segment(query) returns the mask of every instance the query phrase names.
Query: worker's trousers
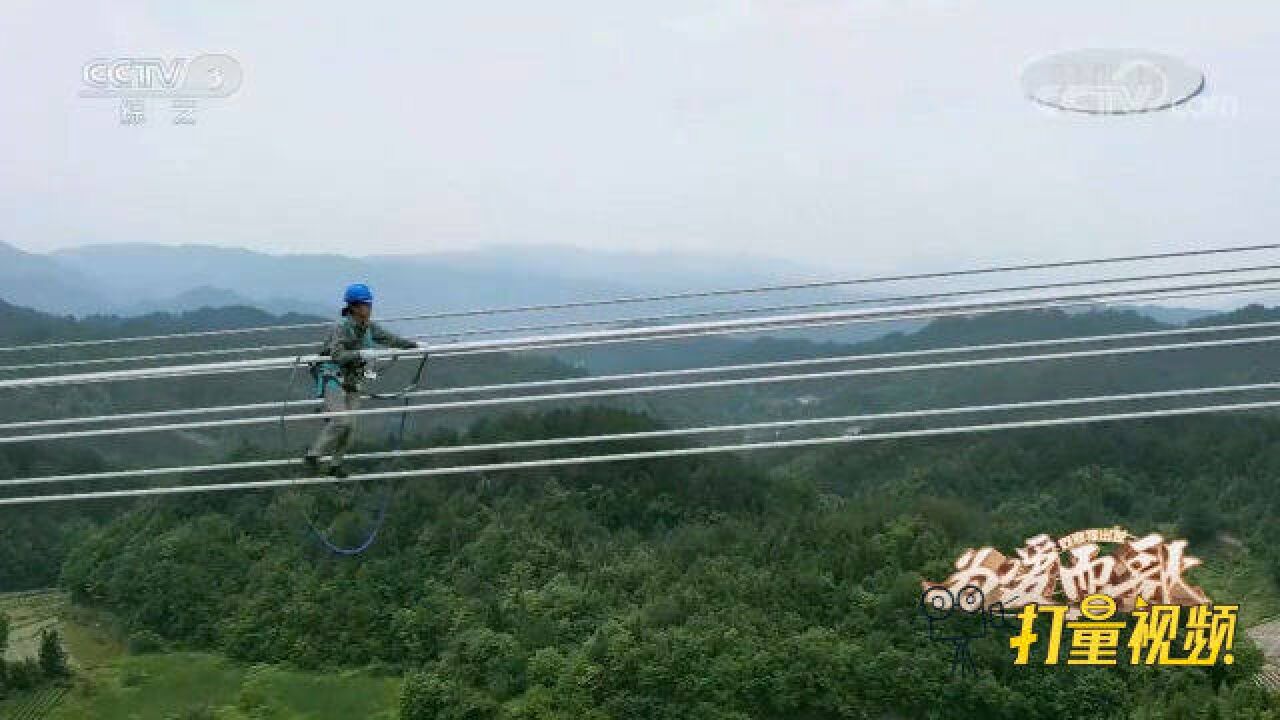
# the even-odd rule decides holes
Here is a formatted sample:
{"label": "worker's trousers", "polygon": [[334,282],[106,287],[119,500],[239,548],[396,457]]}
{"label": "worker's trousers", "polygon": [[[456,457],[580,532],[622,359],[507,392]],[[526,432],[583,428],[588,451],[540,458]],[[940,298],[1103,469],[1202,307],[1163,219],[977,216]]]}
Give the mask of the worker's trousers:
{"label": "worker's trousers", "polygon": [[[355,438],[357,420],[356,416],[346,415],[326,419],[324,426],[309,450],[308,455],[318,457],[332,454],[331,465],[336,466],[341,464],[345,453]],[[344,390],[337,382],[326,382],[323,397],[323,412],[336,412],[359,409],[360,405],[361,393]]]}

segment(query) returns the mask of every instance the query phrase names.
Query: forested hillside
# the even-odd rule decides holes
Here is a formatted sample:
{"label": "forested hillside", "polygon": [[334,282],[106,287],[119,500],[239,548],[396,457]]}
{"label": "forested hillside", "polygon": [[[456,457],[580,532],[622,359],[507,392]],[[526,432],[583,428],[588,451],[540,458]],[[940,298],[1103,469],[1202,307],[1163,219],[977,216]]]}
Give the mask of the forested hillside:
{"label": "forested hillside", "polygon": [[[991,544],[1009,553],[1032,535],[1114,525],[1190,539],[1192,552],[1207,561],[1190,576],[1217,601],[1241,603],[1245,623],[1280,613],[1280,420],[1268,413],[1118,423],[905,441],[869,441],[804,452],[776,451],[398,481],[385,487],[197,495],[172,499],[1,512],[0,570],[29,585],[57,579],[77,603],[111,612],[138,646],[217,651],[241,660],[328,670],[363,666],[404,678],[402,718],[1097,718],[1275,718],[1280,704],[1252,681],[1262,658],[1240,632],[1235,664],[1211,669],[1016,667],[997,639],[975,642],[976,678],[952,677],[950,647],[928,642],[916,611],[921,578],[942,579],[963,548]],[[443,426],[436,419],[420,424],[412,442],[465,443],[630,431],[721,417],[793,416],[1245,382],[1274,379],[1275,349],[1258,345],[1091,361],[1064,360],[1006,368],[894,375],[616,403],[490,414]],[[1047,312],[937,322],[922,331],[852,347],[763,339],[717,350],[726,361],[905,350],[948,345],[1167,328],[1128,312],[1075,315]],[[110,463],[94,453],[37,445],[3,451],[4,475]],[[355,541],[369,528],[368,502],[389,491],[388,523],[368,553],[337,557],[317,543],[309,520],[341,542]],[[570,367],[547,359],[495,358],[487,372],[513,378],[570,373]],[[205,448],[206,456],[271,457],[275,441],[248,442]],[[470,455],[477,462],[591,452],[578,448]],[[1205,322],[1235,322],[1275,317],[1274,311],[1251,308]],[[609,450],[669,447],[671,443],[610,444]]]}
{"label": "forested hillside", "polygon": [[[1236,665],[1205,671],[1127,671],[1016,668],[995,641],[979,644],[979,678],[960,681],[949,676],[950,650],[925,642],[915,612],[920,577],[941,578],[960,549],[981,542],[1012,549],[1033,534],[1112,524],[1189,536],[1215,572],[1192,576],[1220,599],[1240,589],[1216,575],[1249,575],[1259,588],[1240,600],[1249,618],[1279,611],[1273,586],[1280,575],[1273,518],[1280,501],[1275,482],[1280,422],[1218,419],[838,449],[787,463],[787,456],[673,461],[407,483],[397,491],[391,523],[371,552],[357,560],[334,558],[308,538],[292,495],[199,498],[141,506],[74,549],[62,578],[80,602],[111,608],[136,632],[151,631],[180,646],[217,649],[242,659],[327,667],[376,665],[411,673],[404,699],[407,717],[576,717],[662,718],[923,717],[1094,718],[1117,710],[1143,717],[1185,717],[1215,705],[1220,717],[1247,717],[1270,702],[1250,679],[1260,660],[1244,648]],[[548,418],[517,418],[477,431],[474,440],[635,428],[632,416],[571,413]],[[1244,545],[1220,541],[1223,531]]]}

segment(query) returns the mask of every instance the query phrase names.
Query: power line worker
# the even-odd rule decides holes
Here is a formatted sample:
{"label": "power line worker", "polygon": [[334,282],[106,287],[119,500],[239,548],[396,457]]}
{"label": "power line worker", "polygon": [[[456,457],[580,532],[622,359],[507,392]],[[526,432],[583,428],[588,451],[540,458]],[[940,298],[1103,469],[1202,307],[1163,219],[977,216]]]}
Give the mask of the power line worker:
{"label": "power line worker", "polygon": [[[386,330],[371,319],[373,298],[372,292],[366,285],[357,283],[348,286],[345,291],[342,318],[334,324],[319,353],[331,359],[312,365],[312,375],[315,380],[317,396],[323,399],[323,412],[351,411],[359,408],[364,380],[372,375],[371,366],[375,347],[380,345],[402,349],[418,348],[419,344]],[[313,475],[319,472],[321,455],[331,455],[328,473],[339,478],[348,476],[342,465],[344,454],[355,438],[356,416],[343,415],[326,419],[324,426],[304,457],[305,468]]]}

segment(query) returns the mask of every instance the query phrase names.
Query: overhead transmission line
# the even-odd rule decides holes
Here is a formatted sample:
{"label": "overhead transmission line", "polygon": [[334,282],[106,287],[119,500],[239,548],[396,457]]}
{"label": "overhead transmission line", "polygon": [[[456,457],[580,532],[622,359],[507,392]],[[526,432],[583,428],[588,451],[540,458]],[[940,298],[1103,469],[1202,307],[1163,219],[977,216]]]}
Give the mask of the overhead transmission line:
{"label": "overhead transmission line", "polygon": [[[900,359],[931,356],[1082,344],[1254,330],[1280,327],[1280,320],[1233,324],[1045,339],[942,347],[913,350],[858,354],[692,368],[602,375],[436,388],[408,392],[402,397],[413,398],[597,384],[602,383],[753,371],[758,370]],[[279,412],[282,402],[268,402],[110,414],[104,415],[20,421],[0,423],[0,431],[24,430],[71,425],[81,425],[241,412]],[[289,401],[283,405],[294,408],[320,405],[323,401],[314,398]]]}
{"label": "overhead transmission line", "polygon": [[[902,365],[719,379],[692,382],[618,387],[545,394],[509,396],[326,412],[231,418],[150,425],[114,427],[8,436],[0,437],[0,445],[45,441],[177,431],[300,422],[341,417],[357,417],[468,409],[506,405],[552,402],[769,384],[1002,365],[1192,349],[1201,349],[1259,344],[1280,341],[1280,334],[1255,337],[1231,338],[1156,345],[1071,351]],[[822,359],[755,364],[759,368],[782,367],[835,362],[827,357]]]}
{"label": "overhead transmission line", "polygon": [[[414,470],[367,474],[351,477],[348,481],[373,480],[524,468],[617,461],[653,457],[692,455],[740,450],[791,447],[856,441],[983,431],[1002,428],[1051,426],[1062,424],[1176,415],[1203,412],[1221,412],[1278,406],[1280,400],[1256,403],[1244,403],[1093,416],[1046,419],[1029,421],[898,431],[865,435],[844,435],[829,437],[680,449],[571,458],[558,458]],[[1162,397],[1167,398],[1216,393],[1254,391],[1275,389],[1280,383],[1260,383],[1247,385],[1204,388],[1067,399],[952,408],[942,408],[851,416],[780,421],[627,433],[581,438],[557,438],[509,443],[486,443],[467,446],[451,446],[385,453],[365,453],[357,457],[434,455],[483,450],[512,449],[591,442],[640,439],[747,430],[791,428],[876,419],[904,419],[968,413],[1053,407]],[[1278,341],[1280,336],[1265,336],[1183,343],[1173,343],[1154,346],[1117,348],[998,358],[986,358],[916,365],[866,368],[762,377],[724,379],[676,385],[614,388],[541,396],[522,396],[514,398],[489,398],[478,400],[411,406],[412,410],[419,411],[471,404],[530,401],[536,398],[567,399],[571,396],[589,397],[598,394],[623,394],[660,391],[664,388],[675,389],[696,389],[700,387],[720,387],[767,382],[781,382],[853,375],[874,374],[1045,360],[1182,349],[1206,348]],[[816,324],[842,324],[846,322],[876,322],[896,313],[883,311],[879,313],[825,313],[767,318],[750,325],[735,321],[716,323],[692,323],[657,329],[664,332],[654,334],[652,328],[638,328],[649,334],[634,334],[628,331],[542,338],[522,338],[518,340],[535,343],[588,342],[612,342],[690,336],[670,333],[721,334],[715,331],[750,332],[764,328],[775,329],[790,327],[789,322],[804,323],[796,327],[810,327]],[[1026,298],[997,303],[925,306],[914,308],[894,308],[898,312],[909,312],[916,316],[936,317],[957,314],[971,314],[1037,307],[1034,303],[1051,303],[1039,307],[1097,303],[1104,298],[1130,297],[1144,293],[1155,293],[1154,297],[1170,297],[1169,293],[1193,290],[1209,290],[1205,293],[1188,292],[1184,295],[1216,294],[1227,288],[1246,288],[1275,283],[1276,278],[1246,282],[1180,286],[1111,292],[1080,296]],[[0,499],[0,505],[9,505],[68,500],[170,494],[232,489],[255,489],[283,485],[308,485],[341,481],[335,478],[306,478],[218,484],[210,486],[179,486],[45,496]],[[217,469],[224,470],[251,467],[268,467],[273,463],[291,463],[291,460],[268,460],[241,464],[233,463],[220,466],[188,466],[184,468],[154,468],[137,471],[79,474],[78,480],[89,476],[108,477],[125,477],[120,473],[170,474],[174,472],[194,472]],[[1101,341],[1116,340],[1124,336],[1195,333],[1245,329],[1249,326],[1263,327],[1270,323],[1254,323],[1210,328],[1192,328],[1146,333],[1124,333],[1099,337]],[[387,410],[405,412],[406,408],[377,408],[346,413],[325,413],[264,419],[270,422],[346,415],[373,414]],[[776,367],[866,360],[867,355],[805,360],[780,361]],[[37,484],[45,482],[67,481],[78,476],[52,476],[48,478],[25,478],[0,484]],[[539,383],[605,383],[605,377],[533,381]],[[677,373],[694,374],[728,371],[726,367],[716,368],[698,368],[685,371],[657,371],[663,374]],[[1066,338],[1058,340],[1034,341],[1030,343],[1065,344],[1084,342],[1083,338]],[[1130,281],[1117,279],[1043,286],[1039,288]],[[215,422],[222,424],[261,420],[265,418],[235,418]],[[959,352],[965,350],[936,348],[906,353]],[[439,392],[455,392],[478,391],[474,388],[450,388]],[[199,371],[212,366],[187,366],[196,371],[189,374],[207,374]],[[16,439],[44,437],[49,436],[19,436],[15,438],[0,438],[0,442]],[[411,352],[388,353],[389,357],[420,354]],[[754,363],[751,369],[768,368],[770,363]],[[91,373],[79,377],[96,377],[113,373]],[[145,431],[145,428],[116,428],[125,431]],[[173,429],[192,424],[174,424],[164,429]],[[1175,276],[1202,275],[1212,273],[1184,273]],[[635,379],[644,373],[630,373],[628,379]],[[1244,272],[1248,269],[1233,269],[1225,272]],[[303,359],[297,358],[290,364],[295,366]],[[466,347],[459,354],[471,354]],[[39,381],[56,377],[27,379]],[[449,349],[460,350],[456,344]],[[939,295],[954,296],[965,293]],[[966,351],[976,351],[976,346]],[[236,363],[217,364],[229,366]]]}
{"label": "overhead transmission line", "polygon": [[[870,298],[865,298],[685,312],[595,320],[585,320],[490,328],[480,328],[418,334],[411,336],[414,340],[424,341],[516,333],[609,326],[647,324],[706,318],[870,305],[890,306],[895,303],[1067,288],[1259,272],[1280,269],[1280,264],[1261,265],[1057,282]],[[317,342],[306,342],[131,355],[0,365],[0,371],[6,372],[174,360],[188,358],[257,353],[314,348]]]}
{"label": "overhead transmission line", "polygon": [[1243,411],[1280,407],[1280,400],[1272,400],[1107,414],[917,429],[853,435],[849,434],[812,438],[766,441],[560,458],[550,458],[380,472],[337,478],[332,476],[245,481],[198,485],[168,486],[16,497],[0,498],[0,506],[28,505],[46,503],[145,497],[241,490],[251,490],[443,476],[628,461],[695,456],[728,452],[809,447],[881,440],[929,437],[1018,429],[1030,429],[1122,420],[1147,419],[1210,413]]}
{"label": "overhead transmission line", "polygon": [[[1016,411],[1097,404],[1274,390],[1280,389],[1280,381],[1249,384],[1205,387],[1056,399],[859,414],[830,417],[808,418],[579,436],[441,446],[347,454],[346,460],[368,460],[406,458],[467,453],[533,449],[590,443],[662,439],[697,435],[801,428],[824,425],[927,418],[977,413]],[[126,479],[171,475],[292,467],[298,464],[296,457],[264,460],[93,472],[0,480],[0,488],[88,481]]]}
{"label": "overhead transmission line", "polygon": [[[385,318],[387,322],[449,319],[610,306],[617,305],[706,298],[905,281],[937,279],[1000,273],[1028,271],[1218,255],[1279,249],[1280,243],[1253,245],[1050,262],[993,266],[956,270],[767,285],[714,290],[616,297],[606,299],[574,301],[456,311],[421,313]],[[0,353],[120,344],[134,342],[172,340],[328,327],[330,322],[318,322],[270,325],[251,327],[87,340],[65,340],[0,347]]]}
{"label": "overhead transmission line", "polygon": [[[1271,277],[1258,280],[1194,284],[1057,296],[1039,296],[986,302],[904,306],[888,309],[813,313],[668,325],[649,328],[635,328],[430,346],[413,350],[382,350],[372,352],[376,358],[420,357],[425,353],[438,357],[632,342],[731,334],[754,333],[762,331],[890,321],[1097,304],[1102,302],[1177,297],[1173,293],[1207,290],[1216,295],[1230,288],[1237,292],[1243,288],[1276,285],[1280,278]],[[39,387],[271,370],[300,366],[325,359],[319,355],[301,356],[83,373],[0,380],[0,389]]]}

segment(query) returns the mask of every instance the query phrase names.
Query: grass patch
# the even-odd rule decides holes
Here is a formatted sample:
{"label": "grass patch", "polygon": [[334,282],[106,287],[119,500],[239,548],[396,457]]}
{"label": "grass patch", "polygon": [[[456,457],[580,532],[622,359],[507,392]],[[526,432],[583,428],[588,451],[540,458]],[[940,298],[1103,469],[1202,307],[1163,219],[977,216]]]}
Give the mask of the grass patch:
{"label": "grass patch", "polygon": [[9,720],[183,720],[194,717],[227,720],[270,718],[274,720],[394,720],[402,680],[353,671],[311,673],[270,666],[248,666],[213,654],[177,652],[129,655],[113,618],[100,612],[69,605],[64,593],[53,591],[0,595],[0,608],[14,624],[9,659],[36,656],[41,628],[57,625],[76,674],[69,686],[49,686],[0,701],[0,719]]}
{"label": "grass patch", "polygon": [[60,629],[64,645],[74,666],[81,670],[90,671],[114,663],[124,652],[124,645],[112,619],[100,612],[74,606],[69,606],[63,611]]}
{"label": "grass patch", "polygon": [[1276,617],[1280,612],[1280,592],[1267,570],[1260,562],[1255,562],[1253,555],[1242,549],[1210,555],[1192,554],[1203,558],[1204,564],[1189,571],[1188,577],[1193,584],[1199,584],[1212,601],[1219,603],[1240,605],[1239,624],[1242,628],[1251,627],[1264,620]]}
{"label": "grass patch", "polygon": [[255,717],[306,720],[345,720],[350,718],[393,720],[401,681],[397,678],[380,678],[352,672],[333,674],[308,673],[267,666],[246,666],[215,655],[200,653],[166,653],[137,656],[121,656],[113,666],[101,669],[83,678],[55,711],[48,716],[50,720],[168,720],[175,717],[206,717],[228,720]]}

